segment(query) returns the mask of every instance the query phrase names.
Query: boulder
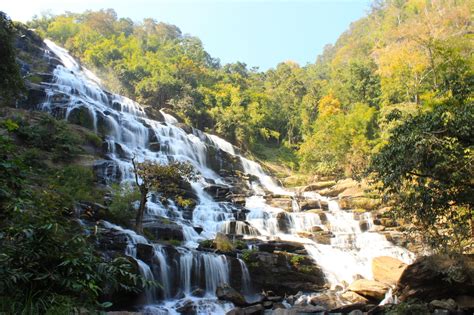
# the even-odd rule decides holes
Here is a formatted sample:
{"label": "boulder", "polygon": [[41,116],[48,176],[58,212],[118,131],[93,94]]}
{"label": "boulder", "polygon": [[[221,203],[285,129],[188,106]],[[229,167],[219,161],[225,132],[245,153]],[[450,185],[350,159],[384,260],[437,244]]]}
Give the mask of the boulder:
{"label": "boulder", "polygon": [[154,256],[154,247],[151,245],[149,244],[139,243],[136,245],[137,251],[137,258],[143,261],[148,264],[152,264],[151,263]]}
{"label": "boulder", "polygon": [[256,291],[272,291],[277,295],[282,296],[294,294],[300,291],[319,291],[327,286],[324,275],[321,269],[307,256],[303,256],[304,258],[296,263],[292,259],[293,255],[289,255],[280,251],[270,252],[257,252],[253,251],[244,259],[248,267],[253,286]]}
{"label": "boulder", "polygon": [[324,294],[319,294],[315,296],[312,296],[309,301],[311,305],[316,305],[324,307],[326,309],[331,309],[336,308],[342,306],[341,300],[340,299],[337,295],[329,293],[322,293]]}
{"label": "boulder", "polygon": [[474,296],[462,295],[455,297],[455,301],[460,309],[463,310],[470,310],[474,311]]}
{"label": "boulder", "polygon": [[173,222],[168,222],[162,221],[160,222],[156,222],[148,223],[144,224],[144,229],[148,234],[153,236],[155,240],[163,240],[168,241],[173,240],[184,241],[183,227]]}
{"label": "boulder", "polygon": [[197,307],[193,301],[191,300],[185,300],[177,306],[176,311],[182,314],[191,315],[197,314]]}
{"label": "boulder", "polygon": [[457,305],[455,301],[452,299],[447,299],[445,300],[434,300],[429,303],[429,307],[434,310],[435,309],[442,309],[451,311],[455,311],[457,309]]}
{"label": "boulder", "polygon": [[307,199],[300,201],[299,206],[300,204],[300,210],[303,211],[315,209],[326,209],[327,211],[327,202],[322,201],[320,200]]}
{"label": "boulder", "polygon": [[286,212],[279,212],[276,217],[277,225],[278,229],[282,232],[285,233],[289,233],[289,230],[291,225],[290,218]]}
{"label": "boulder", "polygon": [[277,251],[282,251],[290,253],[293,253],[298,251],[305,250],[304,246],[300,243],[294,242],[273,241],[269,241],[267,242],[263,242],[255,244],[255,247],[257,247],[259,251],[267,252],[271,253]]}
{"label": "boulder", "polygon": [[360,303],[365,304],[369,302],[366,298],[354,292],[350,291],[347,291],[343,293],[342,292],[341,297],[345,300],[346,300],[351,303]]}
{"label": "boulder", "polygon": [[293,210],[292,205],[292,199],[289,197],[283,197],[279,198],[272,198],[268,200],[268,203],[273,207],[279,208],[284,210],[290,212]]}
{"label": "boulder", "polygon": [[330,180],[332,181],[327,181],[315,182],[310,184],[306,186],[301,190],[304,192],[315,191],[334,186],[336,183],[337,182]]}
{"label": "boulder", "polygon": [[227,312],[226,315],[257,315],[264,314],[265,309],[263,305],[261,304],[258,304],[243,308],[237,307]]}
{"label": "boulder", "polygon": [[247,304],[245,298],[237,291],[231,287],[227,284],[222,284],[217,287],[216,291],[216,295],[218,299],[228,301],[233,303],[238,306],[243,306]]}
{"label": "boulder", "polygon": [[387,256],[382,256],[376,257],[372,260],[372,270],[374,278],[377,281],[391,285],[396,285],[407,265],[401,261],[395,258]]}
{"label": "boulder", "polygon": [[379,301],[383,299],[385,295],[385,293],[389,290],[389,286],[383,283],[377,281],[364,279],[360,279],[353,282],[347,289],[351,291],[370,299],[374,299]]}
{"label": "boulder", "polygon": [[406,301],[409,299],[418,299],[426,302],[430,302],[434,300],[441,300],[451,298],[462,295],[471,295],[474,291],[474,255],[460,255],[454,258],[442,255],[435,255],[431,256],[426,256],[418,258],[415,262],[407,267],[402,274],[397,285],[395,293],[401,301]]}
{"label": "boulder", "polygon": [[199,297],[204,297],[206,293],[205,290],[201,289],[202,288],[198,288],[194,290],[191,293],[192,296]]}
{"label": "boulder", "polygon": [[148,147],[150,151],[157,152],[159,152],[161,148],[161,144],[158,142],[150,142]]}

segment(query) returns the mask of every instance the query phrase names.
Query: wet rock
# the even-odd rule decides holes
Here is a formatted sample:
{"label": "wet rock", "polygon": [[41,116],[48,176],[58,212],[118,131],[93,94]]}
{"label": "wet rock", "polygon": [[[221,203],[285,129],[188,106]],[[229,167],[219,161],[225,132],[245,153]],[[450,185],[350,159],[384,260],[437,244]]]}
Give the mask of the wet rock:
{"label": "wet rock", "polygon": [[324,230],[317,232],[309,232],[303,231],[297,232],[297,235],[301,237],[308,238],[316,242],[321,244],[330,245],[331,243],[331,238],[335,237],[334,236],[331,231],[322,231]]}
{"label": "wet rock", "polygon": [[305,250],[304,245],[294,242],[286,242],[270,241],[268,242],[263,242],[255,244],[259,251],[267,252],[271,253],[275,251],[282,251],[290,253],[293,253],[299,250]]}
{"label": "wet rock", "polygon": [[26,100],[22,101],[21,100],[20,107],[23,108],[33,110],[38,108],[39,105],[43,103],[46,99],[47,94],[46,93],[44,89],[41,85],[31,83],[26,86],[28,87]]}
{"label": "wet rock", "polygon": [[327,224],[328,222],[327,216],[323,209],[311,209],[309,210],[308,210],[305,212],[313,213],[318,215],[322,224]]}
{"label": "wet rock", "polygon": [[327,181],[315,182],[310,184],[306,186],[302,189],[303,192],[316,191],[334,186],[336,183],[337,182],[330,180],[332,181]]}
{"label": "wet rock", "polygon": [[226,313],[226,315],[259,315],[264,314],[264,312],[265,308],[260,304],[256,304],[258,305],[255,305],[243,308],[237,307],[233,309]]}
{"label": "wet rock", "polygon": [[318,226],[314,226],[310,228],[311,232],[320,232],[324,231],[322,227]]}
{"label": "wet rock", "polygon": [[434,300],[429,303],[430,310],[431,309],[442,309],[446,310],[453,311],[457,309],[457,305],[455,301],[452,299],[448,299],[444,300]]}
{"label": "wet rock", "polygon": [[238,306],[243,306],[247,304],[245,298],[237,291],[228,285],[226,284],[222,284],[217,287],[216,291],[216,295],[218,299],[228,301],[233,303]]}
{"label": "wet rock", "polygon": [[300,204],[300,210],[303,211],[315,209],[328,209],[327,202],[322,201],[320,200],[316,200],[307,199],[300,201],[299,206]]}
{"label": "wet rock", "polygon": [[197,226],[193,226],[193,229],[199,234],[201,234],[202,230],[203,232],[203,227]]}
{"label": "wet rock", "polygon": [[351,314],[356,315],[354,314],[360,315],[358,314],[362,315],[364,312],[362,311],[367,311],[367,305],[363,303],[354,303],[354,304],[339,306],[341,307],[334,308],[330,310],[330,313]]}
{"label": "wet rock", "polygon": [[324,307],[326,309],[330,309],[338,307],[342,305],[342,304],[339,298],[334,294],[328,293],[324,293],[326,294],[321,294],[314,296],[312,296],[309,300],[310,304]]}
{"label": "wet rock", "polygon": [[192,296],[199,297],[204,297],[206,293],[205,290],[201,289],[202,288],[198,288],[194,290],[193,290],[191,294]]}
{"label": "wet rock", "polygon": [[289,230],[291,226],[291,223],[289,215],[285,212],[279,212],[276,217],[276,218],[278,229],[284,233],[289,233]]}
{"label": "wet rock", "polygon": [[232,235],[252,235],[256,236],[261,234],[253,227],[247,222],[243,221],[230,221],[224,223],[222,230],[225,234]]}
{"label": "wet rock", "polygon": [[360,295],[354,292],[350,291],[347,291],[343,293],[342,292],[341,296],[343,299],[348,301],[351,303],[358,303],[365,304],[369,302],[368,299],[367,299]]}
{"label": "wet rock", "polygon": [[230,189],[228,186],[222,185],[215,184],[205,187],[204,190],[216,200],[220,201],[224,201],[225,200],[228,193],[229,193]]}
{"label": "wet rock", "polygon": [[155,152],[159,152],[161,148],[161,144],[158,142],[150,142],[148,148],[151,151]]}
{"label": "wet rock", "polygon": [[374,278],[377,281],[391,285],[396,285],[407,265],[401,261],[395,258],[387,256],[382,256],[376,257],[372,260],[372,270]]}
{"label": "wet rock", "polygon": [[245,260],[249,269],[251,279],[255,290],[259,291],[263,290],[266,291],[271,290],[281,296],[293,294],[299,291],[318,291],[325,287],[325,277],[318,265],[314,265],[311,259],[304,259],[296,266],[291,261],[291,255],[286,254],[279,252],[275,253],[265,252],[250,252]]}
{"label": "wet rock", "polygon": [[280,309],[286,309],[286,306],[282,303],[274,303],[272,308],[273,310]]}
{"label": "wet rock", "polygon": [[275,315],[293,315],[314,314],[320,314],[326,312],[325,308],[321,306],[307,305],[303,305],[305,306],[292,306],[291,308],[287,309],[275,309],[272,314]]}
{"label": "wet rock", "polygon": [[474,296],[462,295],[455,297],[455,301],[460,309],[463,310],[470,310],[474,312]]}
{"label": "wet rock", "polygon": [[377,281],[364,279],[360,279],[355,281],[349,286],[348,290],[352,291],[358,294],[370,299],[381,300],[384,298],[386,292],[388,291],[389,287],[385,284]]}
{"label": "wet rock", "polygon": [[175,126],[182,129],[182,130],[188,134],[193,134],[193,127],[190,126],[186,124],[178,122]]}
{"label": "wet rock", "polygon": [[120,231],[114,230],[106,229],[98,234],[98,239],[99,249],[104,250],[109,250],[121,252],[125,252],[128,244],[128,238],[126,234]]}
{"label": "wet rock", "polygon": [[291,198],[287,197],[283,197],[281,198],[272,198],[267,200],[268,203],[273,207],[279,208],[289,212],[293,211],[292,204],[293,204],[293,200]]}
{"label": "wet rock", "polygon": [[405,269],[400,278],[395,292],[399,297],[401,301],[405,301],[409,299],[417,299],[428,302],[435,300],[441,300],[463,295],[471,295],[474,290],[474,255],[464,255],[453,258],[440,255],[429,256],[421,257]]}
{"label": "wet rock", "polygon": [[82,126],[91,130],[94,130],[94,117],[93,115],[88,108],[84,106],[80,106],[80,107],[73,108],[70,112],[68,118],[68,122]]}
{"label": "wet rock", "polygon": [[192,300],[185,300],[183,303],[176,308],[176,311],[182,314],[183,315],[193,315],[197,314],[196,310],[197,310],[196,306]]}
{"label": "wet rock", "polygon": [[269,301],[266,301],[262,303],[262,304],[265,309],[271,309],[273,306],[273,302]]}
{"label": "wet rock", "polygon": [[154,237],[154,240],[164,240],[168,241],[173,240],[184,241],[183,227],[173,222],[166,222],[162,221],[160,222],[145,223],[143,227],[146,232]]}
{"label": "wet rock", "polygon": [[250,306],[244,308],[243,310],[243,314],[248,315],[258,315],[263,314],[265,309],[264,309],[263,305],[259,304],[254,305]]}
{"label": "wet rock", "polygon": [[368,231],[370,228],[370,223],[366,220],[364,220],[359,222],[359,226],[361,231],[364,232]]}
{"label": "wet rock", "polygon": [[115,161],[109,160],[99,160],[94,163],[93,169],[98,183],[106,185],[112,182],[118,182],[122,179],[122,174],[120,168]]}
{"label": "wet rock", "polygon": [[152,264],[151,263],[154,256],[154,247],[151,245],[149,244],[139,243],[136,245],[137,251],[137,258],[143,261],[148,264]]}

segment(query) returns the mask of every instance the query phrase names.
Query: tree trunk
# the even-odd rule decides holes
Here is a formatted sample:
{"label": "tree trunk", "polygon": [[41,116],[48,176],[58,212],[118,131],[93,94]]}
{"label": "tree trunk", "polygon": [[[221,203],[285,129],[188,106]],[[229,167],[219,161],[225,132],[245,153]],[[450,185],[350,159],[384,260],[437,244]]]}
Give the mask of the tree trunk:
{"label": "tree trunk", "polygon": [[140,185],[140,194],[141,192],[140,203],[139,208],[136,215],[135,224],[135,229],[138,234],[143,234],[143,220],[145,208],[146,207],[147,197],[148,191],[144,186]]}

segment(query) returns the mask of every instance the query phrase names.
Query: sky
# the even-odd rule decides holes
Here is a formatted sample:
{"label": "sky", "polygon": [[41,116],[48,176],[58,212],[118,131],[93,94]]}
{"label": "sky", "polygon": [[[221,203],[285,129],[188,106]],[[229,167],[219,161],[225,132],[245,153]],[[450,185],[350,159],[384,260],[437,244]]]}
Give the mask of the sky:
{"label": "sky", "polygon": [[26,21],[36,14],[47,12],[58,14],[66,11],[77,12],[107,8],[113,8],[119,17],[128,17],[140,22],[143,18],[151,17],[158,21],[177,25],[183,32],[200,38],[206,50],[214,57],[220,59],[222,64],[239,61],[244,62],[250,67],[256,66],[265,71],[283,61],[291,60],[303,65],[314,62],[326,44],[334,43],[342,32],[348,29],[350,23],[366,15],[370,7],[370,0],[218,0],[44,0],[0,0],[0,10],[6,12],[13,20]]}

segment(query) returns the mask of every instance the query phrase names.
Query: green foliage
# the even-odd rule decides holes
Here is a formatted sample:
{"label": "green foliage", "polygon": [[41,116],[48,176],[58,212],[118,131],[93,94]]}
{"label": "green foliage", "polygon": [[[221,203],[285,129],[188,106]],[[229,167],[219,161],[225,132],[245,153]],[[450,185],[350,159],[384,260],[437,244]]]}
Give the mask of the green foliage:
{"label": "green foliage", "polygon": [[136,211],[135,203],[139,200],[140,194],[136,187],[132,186],[121,186],[116,184],[112,186],[112,201],[108,208],[109,210],[107,214],[105,219],[121,226],[130,227],[130,223],[134,216]]}
{"label": "green foliage", "polygon": [[42,115],[38,121],[32,122],[19,117],[17,123],[19,126],[15,132],[24,142],[27,146],[33,146],[39,149],[53,153],[53,161],[69,161],[83,151],[80,146],[83,142],[79,135],[70,128],[65,121],[59,121],[48,115]]}
{"label": "green foliage", "polygon": [[174,197],[179,194],[181,186],[197,178],[195,171],[192,165],[188,163],[176,161],[163,165],[148,161],[147,161],[136,164],[136,174],[141,181],[140,185],[145,185],[148,191],[154,191],[162,194],[167,197]]}
{"label": "green foliage", "polygon": [[375,110],[367,105],[361,104],[355,104],[347,113],[341,112],[337,106],[333,107],[327,106],[323,112],[315,122],[313,129],[314,133],[301,147],[299,151],[303,168],[309,170],[325,175],[342,175],[346,170],[346,175],[354,175],[363,170],[367,161],[366,156],[370,153],[372,146],[371,140],[374,136],[372,130],[372,126],[375,115]]}
{"label": "green foliage", "polygon": [[469,1],[452,0],[433,3],[414,0],[408,0],[403,6],[396,1],[381,1],[374,5],[368,16],[353,23],[348,31],[342,34],[334,46],[328,45],[315,63],[302,67],[292,62],[282,62],[274,68],[262,73],[239,62],[222,66],[206,52],[198,38],[183,34],[177,27],[147,19],[137,24],[128,19],[119,19],[113,10],[88,11],[82,14],[68,13],[56,16],[35,17],[28,25],[63,45],[88,66],[101,72],[109,88],[146,104],[160,108],[169,107],[189,125],[215,133],[271,162],[283,163],[291,169],[319,175],[358,176],[366,166],[368,158],[385,143],[393,126],[386,123],[388,109],[398,108],[404,113],[411,112],[414,106],[431,105],[453,98],[461,103],[469,100],[474,82],[472,52],[472,42],[469,37],[470,13]]}
{"label": "green foliage", "polygon": [[0,106],[14,106],[16,99],[24,89],[24,83],[19,71],[19,68],[15,60],[15,50],[13,44],[15,30],[11,20],[7,17],[5,13],[0,11],[0,73],[2,74],[0,80]]}
{"label": "green foliage", "polygon": [[305,257],[300,255],[293,255],[292,257],[291,255],[290,262],[293,266],[298,267],[305,259]]}
{"label": "green foliage", "polygon": [[474,188],[472,183],[474,158],[473,147],[474,129],[472,123],[474,116],[474,109],[471,103],[466,105],[447,102],[424,113],[410,118],[393,130],[388,142],[372,160],[371,168],[376,174],[376,179],[381,182],[383,192],[387,198],[393,201],[398,216],[416,223],[416,227],[420,228],[432,246],[443,251],[468,251],[472,246],[471,226],[473,218],[473,200]]}
{"label": "green foliage", "polygon": [[245,263],[249,264],[253,262],[253,254],[254,254],[258,251],[254,249],[244,249],[246,250],[242,250],[242,259]]}
{"label": "green foliage", "polygon": [[[102,192],[95,187],[91,169],[81,166],[70,165],[60,168],[51,160],[56,157],[55,153],[66,151],[70,159],[74,159],[78,151],[64,147],[78,142],[70,142],[73,131],[70,126],[50,120],[37,119],[38,115],[30,115],[36,119],[0,118],[0,126],[0,313],[13,314],[68,314],[78,312],[81,307],[93,311],[108,308],[111,303],[99,304],[98,300],[116,290],[137,292],[146,286],[153,285],[139,276],[128,259],[118,258],[110,261],[104,260],[94,248],[95,237],[90,230],[88,234],[72,215],[74,211],[74,204],[79,201],[92,201],[102,197]],[[40,133],[37,139],[33,131]],[[56,139],[56,143],[45,139]],[[46,127],[46,122],[51,124],[50,128]]]}

